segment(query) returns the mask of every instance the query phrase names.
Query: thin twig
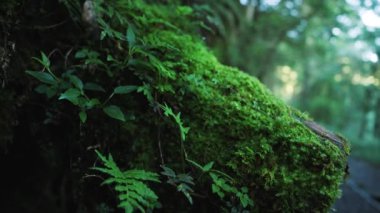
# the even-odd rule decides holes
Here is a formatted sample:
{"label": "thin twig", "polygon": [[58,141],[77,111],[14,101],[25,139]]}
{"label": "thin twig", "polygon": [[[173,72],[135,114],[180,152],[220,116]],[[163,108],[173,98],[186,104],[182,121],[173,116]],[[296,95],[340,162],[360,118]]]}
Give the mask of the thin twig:
{"label": "thin twig", "polygon": [[48,30],[54,28],[55,28],[64,24],[69,20],[66,20],[68,19],[64,20],[58,23],[50,25],[44,26],[34,26],[30,27],[26,26],[21,26],[26,29],[37,30]]}
{"label": "thin twig", "polygon": [[[158,131],[157,136],[159,151],[161,160],[161,164],[164,165],[165,165],[163,154],[161,142],[160,136],[161,138],[161,127],[159,123],[158,124]],[[162,108],[158,107],[159,119],[163,118],[162,117],[162,114],[161,109]],[[155,102],[157,102],[157,94],[155,91]]]}
{"label": "thin twig", "polygon": [[102,180],[106,180],[104,178],[98,175],[94,175],[86,174],[82,177],[82,180],[86,178],[98,178]]}
{"label": "thin twig", "polygon": [[72,48],[68,51],[67,52],[64,57],[65,57],[65,59],[64,64],[66,70],[67,68],[67,66],[68,58],[73,50],[73,48]]}

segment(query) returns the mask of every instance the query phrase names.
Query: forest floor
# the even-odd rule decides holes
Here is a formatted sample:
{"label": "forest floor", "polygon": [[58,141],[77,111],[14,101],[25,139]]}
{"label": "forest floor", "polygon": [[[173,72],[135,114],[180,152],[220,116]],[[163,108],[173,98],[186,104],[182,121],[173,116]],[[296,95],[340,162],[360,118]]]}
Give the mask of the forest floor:
{"label": "forest floor", "polygon": [[336,202],[332,211],[330,212],[347,213],[380,213],[380,165],[375,165],[359,159],[355,158],[351,158],[349,161],[349,168],[350,174],[344,185],[342,186],[343,194],[341,198]]}

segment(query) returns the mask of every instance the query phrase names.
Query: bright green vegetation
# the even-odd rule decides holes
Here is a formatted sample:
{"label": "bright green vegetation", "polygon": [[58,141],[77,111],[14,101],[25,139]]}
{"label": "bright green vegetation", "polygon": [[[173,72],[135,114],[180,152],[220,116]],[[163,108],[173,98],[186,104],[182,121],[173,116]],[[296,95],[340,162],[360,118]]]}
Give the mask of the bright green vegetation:
{"label": "bright green vegetation", "polygon": [[[41,71],[25,71],[41,83],[35,90],[47,96],[53,106],[69,103],[75,107],[66,112],[80,124],[77,142],[88,145],[87,149],[98,148],[102,153],[111,152],[108,158],[97,152],[103,166],[94,167],[108,176],[104,183],[111,185],[119,197],[117,204],[127,212],[135,210],[144,211],[157,208],[169,211],[189,211],[189,205],[197,205],[204,210],[215,208],[217,202],[220,211],[283,212],[327,212],[340,193],[339,187],[344,179],[348,144],[342,150],[331,142],[315,134],[300,121],[309,117],[288,106],[274,96],[256,79],[235,68],[222,65],[208,49],[197,34],[199,29],[191,8],[172,4],[149,4],[139,0],[117,0],[95,3],[101,40],[80,42],[76,47],[74,57],[63,65],[56,61],[50,60],[48,54],[42,53],[40,58],[35,58]],[[183,197],[173,201],[170,185]],[[159,183],[159,172],[168,184]]]}
{"label": "bright green vegetation", "polygon": [[123,173],[116,164],[111,155],[107,158],[103,156],[98,152],[96,152],[98,156],[101,160],[105,167],[106,168],[96,167],[92,168],[97,170],[111,176],[111,177],[105,180],[102,184],[115,184],[115,190],[119,193],[118,198],[119,196],[120,202],[119,207],[124,208],[126,212],[133,212],[134,209],[138,209],[142,212],[144,212],[146,208],[153,209],[157,203],[158,196],[143,182],[145,181],[160,182],[157,174],[151,172],[147,172],[143,170],[130,170]]}

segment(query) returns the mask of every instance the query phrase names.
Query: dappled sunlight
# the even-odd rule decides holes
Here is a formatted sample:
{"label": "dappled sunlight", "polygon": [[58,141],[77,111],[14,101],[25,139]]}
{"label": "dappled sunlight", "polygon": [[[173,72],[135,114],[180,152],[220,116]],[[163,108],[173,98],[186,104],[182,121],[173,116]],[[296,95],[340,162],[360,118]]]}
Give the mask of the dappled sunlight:
{"label": "dappled sunlight", "polygon": [[379,79],[378,79],[373,76],[364,76],[358,73],[355,73],[352,78],[352,82],[355,86],[356,85],[370,86],[371,85],[376,86],[380,86],[380,82]]}
{"label": "dappled sunlight", "polygon": [[288,66],[278,66],[276,70],[276,76],[280,81],[279,85],[274,87],[273,92],[277,95],[286,101],[290,101],[295,94],[296,93],[297,79],[298,75],[296,70],[292,70],[292,68]]}
{"label": "dappled sunlight", "polygon": [[371,10],[361,10],[359,13],[361,17],[363,24],[369,27],[378,28],[380,27],[380,17],[375,11]]}

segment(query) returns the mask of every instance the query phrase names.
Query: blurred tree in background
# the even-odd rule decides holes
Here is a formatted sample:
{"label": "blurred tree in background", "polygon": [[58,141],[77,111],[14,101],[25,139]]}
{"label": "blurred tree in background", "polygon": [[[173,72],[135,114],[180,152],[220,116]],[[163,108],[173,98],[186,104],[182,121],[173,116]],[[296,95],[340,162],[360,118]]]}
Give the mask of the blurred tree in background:
{"label": "blurred tree in background", "polygon": [[377,0],[349,0],[343,1],[311,0],[204,0],[191,1],[184,0],[184,2],[193,6],[204,25],[204,39],[223,63],[238,67],[257,77],[267,85],[274,93],[293,105],[309,113],[319,122],[346,135],[352,141],[354,154],[372,161],[380,161],[380,136],[380,71],[378,62],[380,51],[380,17],[375,14],[380,14],[380,6]]}

